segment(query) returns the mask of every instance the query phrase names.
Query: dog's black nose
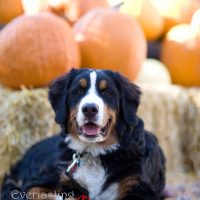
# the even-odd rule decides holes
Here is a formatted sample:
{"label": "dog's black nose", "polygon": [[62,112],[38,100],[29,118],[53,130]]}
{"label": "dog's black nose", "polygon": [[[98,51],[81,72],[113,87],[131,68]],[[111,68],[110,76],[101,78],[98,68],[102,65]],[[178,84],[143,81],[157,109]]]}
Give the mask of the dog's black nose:
{"label": "dog's black nose", "polygon": [[82,110],[83,114],[88,118],[96,117],[94,116],[98,113],[99,109],[98,105],[97,105],[93,103],[85,103],[87,104],[83,105]]}

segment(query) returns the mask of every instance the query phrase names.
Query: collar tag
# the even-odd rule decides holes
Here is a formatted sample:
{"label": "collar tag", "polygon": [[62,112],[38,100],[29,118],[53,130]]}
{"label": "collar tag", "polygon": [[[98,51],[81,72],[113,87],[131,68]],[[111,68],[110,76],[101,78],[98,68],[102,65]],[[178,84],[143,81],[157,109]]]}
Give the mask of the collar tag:
{"label": "collar tag", "polygon": [[73,155],[73,159],[71,163],[72,164],[69,164],[67,168],[66,173],[72,173],[70,174],[74,173],[77,168],[78,166],[79,168],[80,162],[80,155],[78,153],[74,153]]}

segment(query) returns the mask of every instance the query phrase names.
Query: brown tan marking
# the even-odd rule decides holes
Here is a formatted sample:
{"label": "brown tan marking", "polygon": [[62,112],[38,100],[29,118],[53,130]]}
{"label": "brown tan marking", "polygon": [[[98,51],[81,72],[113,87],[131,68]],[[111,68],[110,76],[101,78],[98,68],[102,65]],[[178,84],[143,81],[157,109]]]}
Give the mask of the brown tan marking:
{"label": "brown tan marking", "polygon": [[76,125],[75,121],[74,121],[78,113],[78,109],[79,105],[78,105],[73,109],[71,110],[70,115],[69,121],[68,124],[69,133],[73,135],[76,139],[79,139],[78,134],[76,129]]}
{"label": "brown tan marking", "polygon": [[99,89],[102,90],[106,89],[107,85],[107,81],[105,80],[101,80],[99,85]]}
{"label": "brown tan marking", "polygon": [[[100,146],[105,148],[109,146],[117,143],[117,136],[115,128],[116,120],[116,111],[115,111],[107,106],[105,104],[104,109],[104,113],[106,113],[104,117],[104,122],[105,126],[106,124],[110,118],[112,119],[111,124],[110,122],[109,129],[107,131],[106,139],[104,141],[97,143],[96,144]],[[76,125],[74,121],[75,116],[77,116],[78,110],[79,105],[78,105],[73,109],[71,110],[70,115],[69,126],[68,126],[70,134],[72,134],[74,138],[79,140],[78,134],[76,129]]]}
{"label": "brown tan marking", "polygon": [[107,106],[105,104],[104,109],[104,113],[106,113],[104,119],[104,124],[106,124],[110,118],[112,119],[111,124],[110,122],[109,129],[107,131],[107,136],[106,140],[103,141],[97,144],[102,147],[107,147],[109,146],[117,143],[117,137],[115,128],[116,120],[116,111],[115,111]]}
{"label": "brown tan marking", "polygon": [[86,88],[87,86],[87,80],[83,78],[81,79],[80,79],[79,83],[82,88]]}
{"label": "brown tan marking", "polygon": [[128,177],[124,179],[120,182],[118,192],[119,190],[119,196],[118,200],[119,200],[123,199],[132,188],[138,184],[138,181],[136,177]]}
{"label": "brown tan marking", "polygon": [[[62,185],[62,188],[68,188],[69,192],[70,190],[73,191],[75,189],[73,184],[71,180],[65,175],[65,172],[62,172],[60,176],[60,185]],[[74,199],[72,198],[68,198],[65,200]]]}

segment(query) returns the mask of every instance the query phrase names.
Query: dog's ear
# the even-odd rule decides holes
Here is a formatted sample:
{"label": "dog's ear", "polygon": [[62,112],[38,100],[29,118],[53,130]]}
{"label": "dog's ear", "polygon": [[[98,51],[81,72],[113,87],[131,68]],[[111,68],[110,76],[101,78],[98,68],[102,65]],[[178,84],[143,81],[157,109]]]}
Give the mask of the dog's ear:
{"label": "dog's ear", "polygon": [[131,83],[128,79],[116,72],[117,73],[113,73],[114,79],[120,93],[120,100],[119,104],[120,114],[121,112],[123,116],[122,116],[126,124],[131,126],[132,125],[137,123],[137,118],[136,114],[138,107],[140,103],[140,98],[141,92],[138,86],[137,86],[133,83]]}
{"label": "dog's ear", "polygon": [[74,77],[77,70],[73,69],[68,73],[58,78],[53,81],[52,82],[49,87],[49,100],[53,109],[55,113],[55,121],[59,124],[61,124],[67,121],[68,111],[67,102],[68,90],[71,84],[73,77]]}

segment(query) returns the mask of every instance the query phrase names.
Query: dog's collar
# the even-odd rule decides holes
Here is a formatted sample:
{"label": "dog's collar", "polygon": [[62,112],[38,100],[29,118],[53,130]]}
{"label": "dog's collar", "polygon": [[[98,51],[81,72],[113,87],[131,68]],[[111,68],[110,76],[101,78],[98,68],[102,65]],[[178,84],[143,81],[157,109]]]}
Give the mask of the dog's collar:
{"label": "dog's collar", "polygon": [[80,165],[80,160],[82,156],[82,155],[78,153],[74,153],[72,157],[72,161],[71,161],[68,163],[67,164],[66,174],[73,174]]}
{"label": "dog's collar", "polygon": [[66,165],[68,166],[65,172],[65,174],[72,182],[82,195],[90,196],[89,195],[89,194],[88,190],[87,190],[80,185],[73,177],[73,174],[77,169],[80,165],[81,159],[81,157],[85,154],[87,153],[78,154],[80,153],[74,153],[72,157],[72,162],[71,160],[70,164]]}
{"label": "dog's collar", "polygon": [[72,157],[72,160],[68,162],[67,163],[67,168],[65,172],[67,174],[73,174],[80,165],[81,161],[81,159],[85,154],[89,154],[87,152],[83,152],[81,153],[75,152]]}

